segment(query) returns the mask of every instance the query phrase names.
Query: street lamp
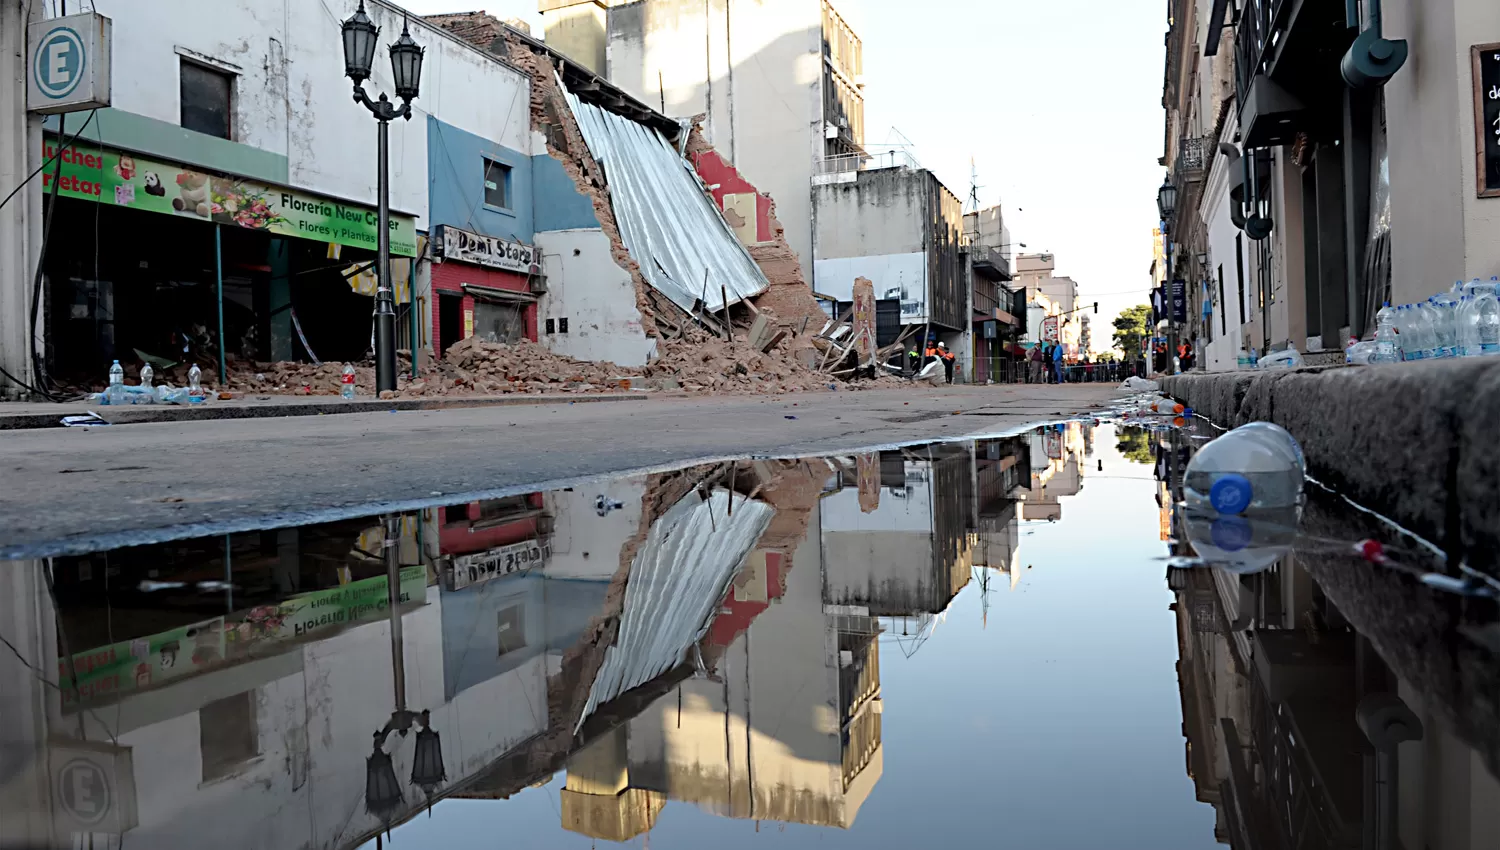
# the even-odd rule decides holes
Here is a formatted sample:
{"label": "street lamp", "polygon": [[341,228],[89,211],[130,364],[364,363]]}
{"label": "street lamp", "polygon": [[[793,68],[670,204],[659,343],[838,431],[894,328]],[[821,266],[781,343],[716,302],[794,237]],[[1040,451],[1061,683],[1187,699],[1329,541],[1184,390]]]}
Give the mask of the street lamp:
{"label": "street lamp", "polygon": [[376,392],[396,389],[395,317],[390,258],[389,159],[388,124],[398,118],[411,120],[411,101],[418,97],[424,49],[412,39],[404,18],[402,35],[389,49],[396,95],[403,102],[399,108],[383,93],[373,101],[364,90],[363,83],[370,77],[380,30],[366,14],[364,0],[360,0],[358,10],[341,26],[347,76],[353,81],[353,99],[368,108],[378,122],[378,251],[377,267],[378,283],[375,306]]}
{"label": "street lamp", "polygon": [[440,735],[431,727],[430,710],[416,712],[407,709],[404,662],[404,643],[400,607],[400,516],[388,514],[383,521],[383,542],[388,588],[387,602],[390,625],[395,708],[384,727],[374,733],[372,752],[367,758],[366,809],[383,821],[388,821],[405,799],[404,792],[396,776],[393,761],[384,747],[393,731],[404,739],[414,725],[419,727],[415,740],[410,783],[422,789],[430,802],[437,789],[447,778],[442,757]]}
{"label": "street lamp", "polygon": [[1163,223],[1170,224],[1175,214],[1178,190],[1167,177],[1158,191],[1157,199],[1160,216]]}

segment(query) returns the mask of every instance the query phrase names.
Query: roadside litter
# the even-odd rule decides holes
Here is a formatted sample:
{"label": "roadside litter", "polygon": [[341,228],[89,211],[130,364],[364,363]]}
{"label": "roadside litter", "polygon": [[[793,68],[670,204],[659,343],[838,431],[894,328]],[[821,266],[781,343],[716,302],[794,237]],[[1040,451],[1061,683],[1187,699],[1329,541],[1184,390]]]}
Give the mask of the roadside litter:
{"label": "roadside litter", "polygon": [[77,427],[106,426],[112,424],[94,412],[90,411],[83,415],[72,415],[63,417],[60,421],[63,426],[68,427]]}
{"label": "roadside litter", "polygon": [[1155,393],[1160,391],[1160,385],[1158,382],[1146,379],[1136,376],[1130,376],[1120,385],[1119,389],[1145,393]]}
{"label": "roadside litter", "polygon": [[1290,552],[1296,540],[1303,502],[1305,459],[1299,444],[1288,432],[1270,423],[1261,422],[1234,429],[1199,449],[1187,466],[1184,479],[1185,510],[1184,519],[1186,533],[1196,552],[1211,565],[1238,573],[1257,572],[1268,568]]}

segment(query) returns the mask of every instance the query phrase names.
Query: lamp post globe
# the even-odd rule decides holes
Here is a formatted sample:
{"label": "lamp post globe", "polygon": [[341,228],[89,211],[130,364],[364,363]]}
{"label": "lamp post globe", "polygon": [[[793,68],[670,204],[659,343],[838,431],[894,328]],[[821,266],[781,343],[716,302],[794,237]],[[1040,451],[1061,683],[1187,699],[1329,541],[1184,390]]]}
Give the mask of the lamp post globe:
{"label": "lamp post globe", "polygon": [[357,86],[369,78],[373,64],[380,30],[373,22],[366,12],[363,0],[362,0],[356,12],[342,24],[342,39],[346,68],[346,74]]}
{"label": "lamp post globe", "polygon": [[408,103],[419,96],[421,71],[425,50],[412,39],[404,21],[402,35],[389,49],[396,96]]}
{"label": "lamp post globe", "polygon": [[1167,177],[1158,191],[1158,207],[1162,222],[1170,222],[1175,214],[1178,190]]}

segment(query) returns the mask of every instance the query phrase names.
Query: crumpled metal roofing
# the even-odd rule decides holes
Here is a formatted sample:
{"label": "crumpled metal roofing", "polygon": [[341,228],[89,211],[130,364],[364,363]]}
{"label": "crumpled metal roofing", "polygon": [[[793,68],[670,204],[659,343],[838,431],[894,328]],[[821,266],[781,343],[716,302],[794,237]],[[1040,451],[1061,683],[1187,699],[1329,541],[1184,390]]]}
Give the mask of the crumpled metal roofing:
{"label": "crumpled metal roofing", "polygon": [[700,299],[711,312],[724,309],[723,286],[731,305],[769,289],[769,282],[704,191],[691,165],[658,131],[582,101],[570,93],[567,98],[594,159],[602,165],[609,188],[612,205],[624,245],[638,263],[647,282],[689,313]]}
{"label": "crumpled metal roofing", "polygon": [[736,573],[740,570],[776,512],[770,506],[734,493],[733,513],[729,515],[731,493],[718,488],[704,501],[696,491],[689,493],[653,524],[631,565],[619,630],[615,643],[606,649],[604,661],[592,686],[579,726],[602,704],[671,670],[683,661],[688,649],[706,633],[711,617]]}

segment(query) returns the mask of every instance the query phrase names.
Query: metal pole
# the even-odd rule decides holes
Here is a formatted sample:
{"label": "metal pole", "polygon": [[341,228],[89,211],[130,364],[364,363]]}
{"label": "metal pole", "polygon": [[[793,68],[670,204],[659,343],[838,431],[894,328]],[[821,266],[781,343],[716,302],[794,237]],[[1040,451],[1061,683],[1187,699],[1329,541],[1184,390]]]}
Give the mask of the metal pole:
{"label": "metal pole", "polygon": [[383,550],[388,582],[388,611],[390,620],[392,663],[396,712],[406,711],[406,686],[404,670],[404,648],[402,624],[400,609],[400,566],[399,557],[400,519],[398,515],[390,514],[383,518],[384,533]]}
{"label": "metal pole", "polygon": [[416,271],[420,256],[414,256],[410,262],[409,272],[410,332],[411,341],[410,352],[411,379],[415,380],[419,377],[418,368],[419,326],[420,314],[416,292]]}
{"label": "metal pole", "polygon": [[397,389],[397,378],[395,344],[395,321],[392,274],[390,264],[389,205],[389,159],[388,120],[378,117],[378,253],[377,264],[378,284],[375,309],[375,344],[377,393]]}
{"label": "metal pole", "polygon": [[227,363],[224,325],[222,243],[222,228],[216,223],[214,229],[215,267],[217,290],[217,313],[218,341],[219,369],[219,381],[221,391],[227,388]]}

